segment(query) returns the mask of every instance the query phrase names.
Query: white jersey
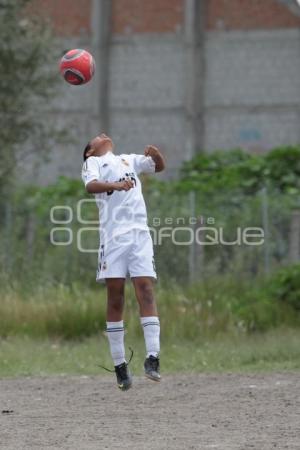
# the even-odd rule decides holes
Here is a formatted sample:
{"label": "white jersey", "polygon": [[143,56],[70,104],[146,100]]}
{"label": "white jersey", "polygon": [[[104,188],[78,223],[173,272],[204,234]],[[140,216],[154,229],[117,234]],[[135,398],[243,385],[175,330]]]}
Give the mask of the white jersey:
{"label": "white jersey", "polygon": [[96,203],[99,209],[100,235],[100,239],[101,243],[106,243],[115,237],[134,229],[148,230],[146,208],[142,192],[141,182],[137,176],[141,173],[151,173],[155,172],[155,164],[152,158],[148,156],[133,154],[114,155],[111,151],[102,156],[91,156],[84,162],[82,170],[82,178],[86,186],[90,182],[94,180],[105,182],[117,182],[129,179],[133,181],[134,187],[128,191],[113,191],[95,194]]}

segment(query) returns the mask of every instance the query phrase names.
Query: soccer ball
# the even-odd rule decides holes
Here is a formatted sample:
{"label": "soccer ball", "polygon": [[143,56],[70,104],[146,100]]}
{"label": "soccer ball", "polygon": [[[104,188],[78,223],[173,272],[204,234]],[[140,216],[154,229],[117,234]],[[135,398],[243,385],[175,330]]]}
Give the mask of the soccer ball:
{"label": "soccer ball", "polygon": [[73,49],[64,54],[60,62],[59,68],[62,75],[67,82],[73,85],[81,85],[86,83],[90,81],[94,74],[95,70],[95,64],[93,56],[85,50],[81,49]]}

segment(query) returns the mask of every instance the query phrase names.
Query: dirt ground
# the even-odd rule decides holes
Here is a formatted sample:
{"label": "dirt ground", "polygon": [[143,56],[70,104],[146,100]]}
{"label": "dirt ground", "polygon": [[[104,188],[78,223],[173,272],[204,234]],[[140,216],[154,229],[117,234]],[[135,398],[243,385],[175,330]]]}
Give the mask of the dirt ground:
{"label": "dirt ground", "polygon": [[235,450],[300,449],[300,373],[277,373],[273,374],[209,374],[165,376],[161,383],[155,383],[140,377],[134,378],[134,388],[127,392],[119,392],[112,377],[59,377],[4,379],[0,380],[0,448],[8,450],[47,449],[89,450],[116,449],[156,450],[165,449],[204,449]]}

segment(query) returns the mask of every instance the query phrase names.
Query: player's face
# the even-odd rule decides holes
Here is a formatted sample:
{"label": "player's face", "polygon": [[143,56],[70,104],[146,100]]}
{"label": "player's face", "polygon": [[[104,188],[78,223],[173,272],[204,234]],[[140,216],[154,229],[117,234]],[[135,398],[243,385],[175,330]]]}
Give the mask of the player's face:
{"label": "player's face", "polygon": [[100,156],[108,152],[109,151],[113,151],[113,143],[110,137],[109,137],[105,134],[103,133],[96,137],[90,142],[93,156]]}

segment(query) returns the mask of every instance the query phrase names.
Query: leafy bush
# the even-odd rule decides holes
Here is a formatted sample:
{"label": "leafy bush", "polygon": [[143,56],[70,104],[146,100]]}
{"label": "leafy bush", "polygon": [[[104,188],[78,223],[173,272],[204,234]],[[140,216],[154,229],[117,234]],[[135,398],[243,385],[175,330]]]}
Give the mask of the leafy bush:
{"label": "leafy bush", "polygon": [[265,154],[259,155],[247,153],[241,150],[221,151],[210,153],[200,153],[195,157],[183,165],[179,186],[183,191],[196,190],[218,193],[221,190],[226,192],[237,190],[246,195],[251,195],[266,187],[273,189],[285,194],[300,194],[300,146],[288,146],[276,148]]}
{"label": "leafy bush", "polygon": [[270,293],[273,297],[273,298],[293,307],[295,310],[300,311],[300,264],[296,264],[282,269],[278,272],[274,274],[270,281]]}
{"label": "leafy bush", "polygon": [[[163,238],[155,248],[155,258],[160,280],[171,280],[181,285],[191,281],[192,264],[201,279],[222,274],[253,277],[265,271],[266,251],[268,251],[269,268],[273,270],[288,262],[290,220],[292,209],[298,207],[300,188],[300,147],[287,147],[274,150],[265,155],[254,155],[238,150],[200,154],[192,160],[184,164],[180,180],[161,181],[150,177],[144,179],[143,188],[148,209],[149,225],[157,231],[164,228],[169,237],[176,226],[176,241],[182,245],[174,245],[170,237]],[[93,285],[97,257],[95,253],[82,253],[77,250],[76,240],[80,224],[76,216],[77,201],[87,197],[93,202],[84,208],[84,217],[97,221],[97,210],[92,197],[87,195],[81,181],[60,177],[55,184],[45,187],[23,187],[14,194],[13,202],[6,202],[6,210],[0,217],[2,224],[0,238],[0,272],[13,274],[17,273],[20,280],[26,280],[26,286],[47,283],[61,283],[70,285],[75,279]],[[214,227],[222,233],[226,242],[236,242],[238,230],[243,230],[248,227],[265,227],[264,214],[268,217],[268,245],[250,246],[237,243],[232,245],[219,244],[194,247],[196,256],[192,256],[191,245],[184,244],[190,238],[185,231],[191,217],[196,217],[198,221],[195,227],[208,225],[204,220],[208,217],[214,218]],[[73,222],[67,225],[73,230],[73,244],[66,246],[55,246],[50,244],[49,235],[53,225],[50,220],[50,208],[56,205],[68,205],[74,213]],[[85,248],[98,248],[98,230],[83,233]],[[160,224],[153,227],[154,219],[160,219]],[[62,241],[64,237],[60,232],[55,235]],[[267,187],[262,196],[261,187]],[[175,222],[179,217],[183,222]],[[171,224],[165,220],[174,220]]]}

